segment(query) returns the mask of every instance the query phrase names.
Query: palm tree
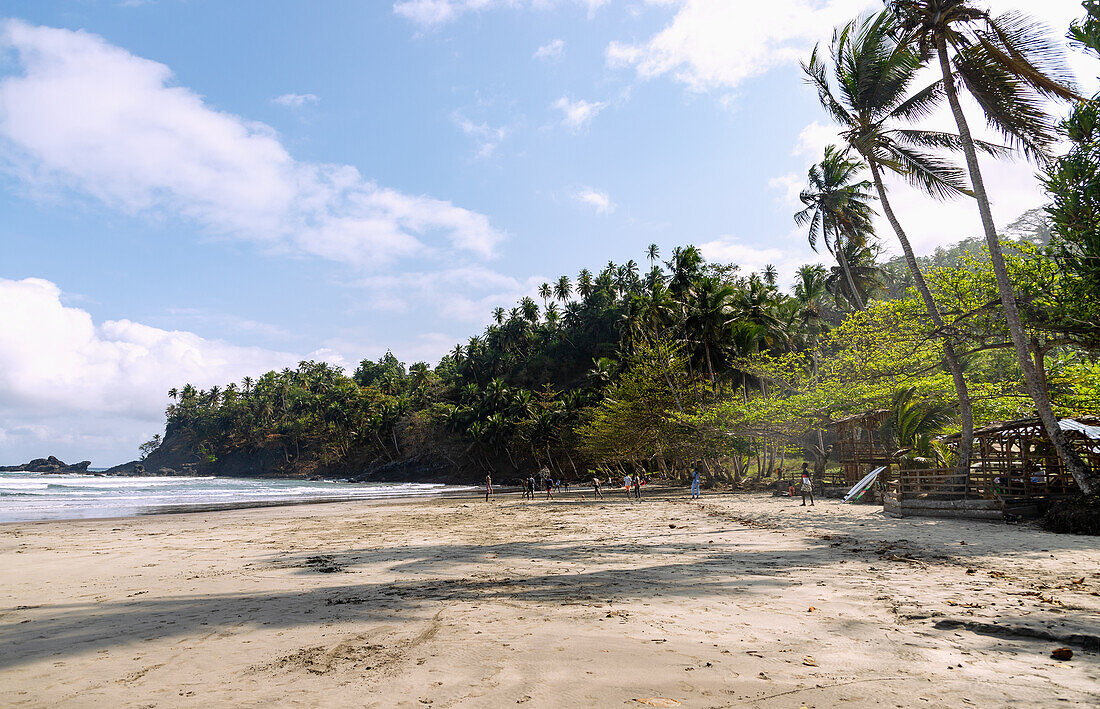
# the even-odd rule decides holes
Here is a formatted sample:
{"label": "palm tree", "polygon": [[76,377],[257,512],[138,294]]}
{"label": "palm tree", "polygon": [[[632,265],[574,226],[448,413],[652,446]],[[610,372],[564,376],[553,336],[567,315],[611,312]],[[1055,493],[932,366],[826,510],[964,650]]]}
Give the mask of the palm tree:
{"label": "palm tree", "polygon": [[520,302],[520,308],[523,318],[528,322],[532,324],[538,322],[539,310],[536,303],[529,297],[524,297]]}
{"label": "palm tree", "polygon": [[588,269],[582,269],[578,275],[577,284],[577,293],[586,301],[591,295],[593,291],[593,281],[591,273]]}
{"label": "palm tree", "polygon": [[504,308],[499,306],[494,309],[493,314],[493,318],[495,322],[499,325],[503,323],[505,312]]}
{"label": "palm tree", "polygon": [[[804,329],[809,329],[812,335],[816,336],[817,332],[816,324],[823,320],[821,309],[821,302],[826,292],[825,282],[826,274],[824,267],[820,265],[804,265],[797,271],[794,292],[794,298],[798,306],[797,317]],[[810,327],[811,323],[815,323],[815,327]]]}
{"label": "palm tree", "polygon": [[865,241],[872,230],[871,221],[873,212],[868,191],[871,185],[866,181],[856,181],[857,174],[863,169],[863,165],[835,146],[826,147],[822,161],[811,167],[808,173],[809,188],[801,192],[800,199],[806,207],[795,214],[795,222],[801,226],[809,225],[808,242],[816,252],[819,238],[823,241],[828,251],[836,257],[845,276],[853,303],[858,310],[864,310],[865,306],[857,291],[845,253],[845,245],[854,240]]}
{"label": "palm tree", "polygon": [[715,354],[719,351],[734,320],[732,303],[734,296],[734,290],[732,286],[712,277],[703,277],[695,282],[687,294],[683,327],[689,341],[702,349],[712,387],[716,382]]}
{"label": "palm tree", "polygon": [[981,108],[988,124],[998,129],[1013,145],[1030,157],[1044,158],[1058,137],[1055,121],[1044,108],[1045,99],[1082,100],[1074,88],[1069,71],[1064,67],[1059,44],[1031,19],[1020,13],[1010,13],[994,17],[968,0],[889,0],[889,8],[899,20],[901,41],[914,47],[922,59],[937,58],[945,92],[958,129],[974,196],[977,202],[1002,305],[1024,380],[1047,434],[1062,461],[1085,494],[1100,493],[1100,472],[1090,471],[1067,440],[1052,411],[1049,396],[1039,377],[1019,314],[1012,283],[1007,272],[977,156],[978,142],[974,140],[959,99],[956,75]]}
{"label": "palm tree", "polygon": [[768,286],[773,287],[776,285],[778,274],[776,267],[772,264],[766,264],[762,273],[764,280]]}
{"label": "palm tree", "polygon": [[647,249],[647,258],[651,263],[655,263],[659,258],[660,254],[658,245],[654,243],[649,245]]}
{"label": "palm tree", "polygon": [[[954,164],[925,152],[927,148],[957,149],[960,141],[953,135],[932,131],[892,128],[890,122],[925,117],[942,97],[944,82],[938,81],[909,96],[909,90],[920,68],[920,59],[893,38],[899,27],[889,10],[851,23],[834,34],[830,49],[835,92],[828,76],[829,68],[820,58],[816,47],[804,69],[823,106],[844,129],[843,137],[867,162],[884,212],[902,247],[906,262],[934,326],[941,336],[945,363],[952,376],[959,400],[963,442],[958,457],[960,472],[969,470],[973,428],[972,411],[967,384],[959,361],[939,310],[926,283],[906,234],[892,209],[880,170],[885,167],[903,175],[914,185],[936,199],[968,194],[961,171]],[[980,148],[995,155],[999,147],[981,142]]]}
{"label": "palm tree", "polygon": [[552,296],[552,290],[550,284],[543,282],[539,287],[537,292],[538,296],[544,300],[544,307]]}
{"label": "palm tree", "polygon": [[568,301],[572,293],[572,286],[568,276],[561,275],[554,286],[554,296],[563,304]]}
{"label": "palm tree", "polygon": [[851,299],[848,275],[860,300],[864,302],[879,288],[882,272],[875,262],[877,251],[863,242],[854,240],[844,243],[842,251],[849,270],[845,271],[839,266],[831,267],[824,280],[825,291],[833,295],[837,308],[848,309],[855,305]]}
{"label": "palm tree", "polygon": [[168,392],[169,397],[174,400],[178,399],[179,393],[178,388],[172,387]]}

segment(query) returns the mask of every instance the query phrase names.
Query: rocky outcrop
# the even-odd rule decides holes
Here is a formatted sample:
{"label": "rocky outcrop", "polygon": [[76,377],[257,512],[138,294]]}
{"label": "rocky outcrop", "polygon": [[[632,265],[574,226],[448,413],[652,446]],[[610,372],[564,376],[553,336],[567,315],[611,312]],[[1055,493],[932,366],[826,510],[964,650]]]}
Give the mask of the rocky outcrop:
{"label": "rocky outcrop", "polygon": [[88,473],[88,468],[92,462],[84,461],[69,465],[52,455],[45,458],[35,459],[23,464],[14,466],[0,466],[0,472],[28,472],[52,474],[81,474]]}

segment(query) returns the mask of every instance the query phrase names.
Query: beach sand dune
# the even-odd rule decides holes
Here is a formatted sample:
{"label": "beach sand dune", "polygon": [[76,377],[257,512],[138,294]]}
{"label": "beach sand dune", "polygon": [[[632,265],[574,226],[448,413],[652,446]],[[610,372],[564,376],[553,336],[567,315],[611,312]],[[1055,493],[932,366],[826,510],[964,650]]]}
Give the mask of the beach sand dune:
{"label": "beach sand dune", "polygon": [[[621,496],[596,502],[572,496],[553,502],[454,500],[332,504],[118,519],[0,525],[0,705],[37,707],[602,707],[629,706],[740,707],[1005,707],[1096,706],[1100,701],[1100,556],[1096,538],[1055,535],[1028,528],[953,520],[886,518],[879,508],[824,501],[809,509],[789,500],[755,495],[711,495],[694,504],[670,490],[631,505]],[[1072,661],[1054,660],[1049,653],[1062,645],[1074,650]]]}

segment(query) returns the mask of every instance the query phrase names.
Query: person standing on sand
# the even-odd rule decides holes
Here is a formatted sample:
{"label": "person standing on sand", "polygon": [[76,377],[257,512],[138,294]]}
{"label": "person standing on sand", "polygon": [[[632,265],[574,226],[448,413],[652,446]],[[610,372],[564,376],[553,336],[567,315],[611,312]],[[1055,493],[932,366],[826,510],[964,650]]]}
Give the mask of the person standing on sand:
{"label": "person standing on sand", "polygon": [[642,480],[640,475],[635,475],[633,479],[633,487],[635,499],[640,500],[641,494],[641,488]]}
{"label": "person standing on sand", "polygon": [[628,500],[632,499],[631,498],[631,492],[632,480],[630,474],[625,474],[623,480],[624,489],[626,493]]}
{"label": "person standing on sand", "polygon": [[802,468],[800,489],[802,497],[802,506],[806,506],[806,497],[809,496],[810,502],[810,506],[814,506],[813,489],[813,484],[808,469],[808,464],[804,462]]}
{"label": "person standing on sand", "polygon": [[527,480],[527,484],[530,491],[530,499],[534,500],[536,488],[536,482],[534,476],[529,476]]}
{"label": "person standing on sand", "polygon": [[592,484],[594,497],[593,499],[597,498],[602,499],[602,493],[600,487],[600,482],[598,476],[593,476],[592,480]]}
{"label": "person standing on sand", "polygon": [[552,492],[554,488],[554,483],[551,478],[547,477],[546,480],[546,499],[548,500],[552,499]]}
{"label": "person standing on sand", "polygon": [[691,499],[699,499],[700,493],[700,480],[698,470],[693,467],[691,474]]}
{"label": "person standing on sand", "polygon": [[493,496],[492,482],[491,475],[487,475],[485,480],[486,486],[486,492],[485,501],[488,502]]}

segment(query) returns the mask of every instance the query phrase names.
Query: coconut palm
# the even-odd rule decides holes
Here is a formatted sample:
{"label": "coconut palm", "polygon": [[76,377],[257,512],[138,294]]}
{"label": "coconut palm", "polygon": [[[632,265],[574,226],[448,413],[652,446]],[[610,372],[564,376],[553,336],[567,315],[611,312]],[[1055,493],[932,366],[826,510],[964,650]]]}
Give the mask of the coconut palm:
{"label": "coconut palm", "polygon": [[776,268],[773,264],[766,264],[762,273],[764,281],[771,287],[775,287],[778,277],[778,272]]}
{"label": "coconut palm", "polygon": [[582,269],[578,275],[577,284],[576,283],[577,291],[581,298],[587,300],[591,295],[593,291],[593,281],[591,273],[588,269]]}
{"label": "coconut palm", "polygon": [[572,293],[572,285],[569,276],[561,275],[554,286],[554,295],[557,300],[564,304],[568,301]]}
{"label": "coconut palm", "polygon": [[831,145],[826,148],[822,161],[811,167],[808,173],[809,187],[801,192],[800,199],[806,207],[795,214],[795,222],[801,226],[809,225],[808,242],[816,252],[819,239],[836,258],[845,276],[852,302],[859,311],[866,308],[856,288],[846,256],[846,244],[854,240],[865,241],[872,230],[871,222],[873,210],[870,205],[869,182],[855,180],[863,168],[860,161],[850,158],[845,151]]}
{"label": "coconut palm", "polygon": [[[915,283],[935,328],[941,333],[945,363],[951,374],[959,400],[964,444],[960,447],[959,470],[969,469],[973,423],[967,383],[941,315],[922,274],[906,234],[892,209],[882,177],[883,167],[904,176],[912,184],[936,199],[968,194],[961,170],[949,161],[927,152],[928,149],[958,149],[961,143],[955,135],[934,131],[895,128],[891,123],[926,117],[942,97],[944,84],[940,80],[910,95],[910,89],[920,68],[920,59],[894,38],[900,27],[889,10],[851,22],[835,33],[830,48],[831,68],[821,57],[816,46],[804,70],[811,84],[817,89],[821,103],[843,130],[843,138],[868,164],[883,211],[896,234]],[[982,142],[978,147],[995,155],[1002,149]]]}
{"label": "coconut palm", "polygon": [[660,254],[658,245],[654,243],[649,245],[647,249],[647,258],[651,263],[655,263],[659,258]]}
{"label": "coconut palm", "polygon": [[1002,133],[1010,143],[1031,158],[1045,159],[1048,150],[1058,139],[1057,124],[1044,105],[1048,99],[1080,100],[1064,62],[1060,46],[1040,25],[1022,13],[1012,12],[995,17],[969,0],[889,0],[888,9],[897,18],[902,42],[913,47],[923,60],[937,59],[943,79],[943,89],[959,132],[957,137],[965,156],[973,193],[977,203],[1004,312],[1023,377],[1045,429],[1063,463],[1086,495],[1100,493],[1100,474],[1089,470],[1065,437],[1051,408],[1049,396],[1039,377],[1021,321],[1013,288],[1005,265],[977,155],[980,144],[973,138],[959,99],[956,77],[981,107],[987,123]]}
{"label": "coconut palm", "polygon": [[537,291],[538,296],[544,300],[544,307],[552,296],[553,294],[552,288],[549,284],[544,282],[539,287]]}

